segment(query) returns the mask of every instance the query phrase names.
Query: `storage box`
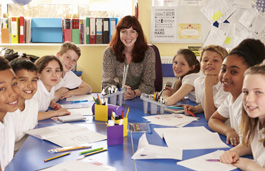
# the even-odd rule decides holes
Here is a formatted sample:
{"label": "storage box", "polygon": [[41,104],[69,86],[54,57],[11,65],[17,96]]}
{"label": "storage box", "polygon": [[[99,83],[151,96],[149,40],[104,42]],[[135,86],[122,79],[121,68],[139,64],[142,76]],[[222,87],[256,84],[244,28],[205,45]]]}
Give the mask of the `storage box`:
{"label": "storage box", "polygon": [[62,18],[32,18],[31,24],[32,38],[32,42],[39,43],[45,42],[46,43],[62,43],[63,41],[63,35],[62,22]]}

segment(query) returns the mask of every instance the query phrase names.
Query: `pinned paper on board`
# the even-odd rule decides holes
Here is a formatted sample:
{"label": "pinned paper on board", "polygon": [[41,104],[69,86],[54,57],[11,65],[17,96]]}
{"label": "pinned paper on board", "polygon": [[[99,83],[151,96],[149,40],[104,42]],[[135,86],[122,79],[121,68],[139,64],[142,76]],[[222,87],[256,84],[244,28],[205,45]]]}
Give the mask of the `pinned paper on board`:
{"label": "pinned paper on board", "polygon": [[200,39],[201,37],[201,24],[191,23],[187,24],[181,23],[182,24],[178,24],[178,35],[179,39]]}

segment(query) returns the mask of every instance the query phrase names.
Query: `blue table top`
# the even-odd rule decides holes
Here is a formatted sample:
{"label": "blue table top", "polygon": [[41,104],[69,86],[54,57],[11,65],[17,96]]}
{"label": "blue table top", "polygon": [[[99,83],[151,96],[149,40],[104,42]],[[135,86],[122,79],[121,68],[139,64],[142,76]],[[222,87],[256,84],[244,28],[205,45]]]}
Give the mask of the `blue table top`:
{"label": "blue table top", "polygon": [[[108,151],[89,156],[89,158],[107,165],[115,167],[118,171],[127,170],[139,170],[137,171],[148,170],[188,170],[190,169],[175,164],[180,160],[168,159],[134,160],[131,158],[135,151],[137,151],[138,143],[139,138],[142,136],[142,133],[128,133],[128,136],[124,138],[124,143],[120,145],[107,146],[107,142],[106,140],[92,144],[92,148],[107,147]],[[58,146],[50,142],[29,136],[6,169],[6,171],[31,170],[38,170],[52,166],[68,160],[75,160],[81,157],[79,153],[85,149],[72,151],[70,155],[50,161],[45,163],[43,160],[57,155],[59,154],[51,154],[47,151],[50,149],[57,148]],[[136,98],[136,99],[125,101],[124,106],[126,110],[130,106],[130,111],[128,117],[129,123],[143,123],[148,122],[141,117],[145,116],[149,116],[152,114],[144,114],[143,109],[143,104],[141,98]],[[105,122],[95,121],[93,116],[88,116],[86,122],[72,122],[72,124],[76,124],[88,127],[88,129],[107,135]],[[165,141],[159,137],[153,128],[160,128],[165,126],[151,124],[152,133],[147,135],[148,142],[153,145],[166,146]],[[200,150],[183,150],[183,160],[199,156],[218,150],[219,149],[204,149]],[[208,125],[204,117],[203,113],[197,115],[200,119],[189,124],[187,126],[191,127],[202,126],[206,127],[209,130]],[[44,127],[58,124],[50,119],[46,120],[40,121],[37,127]],[[225,142],[225,137],[220,134],[220,138]],[[185,102],[194,105],[196,103],[189,102]],[[227,148],[221,150],[229,150]]]}

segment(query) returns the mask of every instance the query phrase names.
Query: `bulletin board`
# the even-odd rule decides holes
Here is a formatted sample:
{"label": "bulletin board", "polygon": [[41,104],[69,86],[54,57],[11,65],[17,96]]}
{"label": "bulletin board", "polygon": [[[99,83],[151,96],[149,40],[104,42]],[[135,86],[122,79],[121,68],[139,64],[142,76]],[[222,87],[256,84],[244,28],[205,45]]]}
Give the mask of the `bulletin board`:
{"label": "bulletin board", "polygon": [[265,44],[265,8],[264,4],[265,0],[250,0],[246,1],[238,0],[231,1],[225,0],[152,0],[151,11],[151,20],[150,39],[152,43],[203,43],[203,47],[213,44],[221,46],[229,50],[238,45],[243,40],[247,38],[259,39]]}
{"label": "bulletin board", "polygon": [[[211,28],[211,24],[203,14],[200,10],[200,6],[169,6],[165,7],[161,6],[151,6],[151,26],[150,37],[152,43],[203,43]],[[161,23],[163,19],[168,17],[167,12],[171,12],[172,18],[171,23]],[[162,28],[168,26],[172,29]]]}

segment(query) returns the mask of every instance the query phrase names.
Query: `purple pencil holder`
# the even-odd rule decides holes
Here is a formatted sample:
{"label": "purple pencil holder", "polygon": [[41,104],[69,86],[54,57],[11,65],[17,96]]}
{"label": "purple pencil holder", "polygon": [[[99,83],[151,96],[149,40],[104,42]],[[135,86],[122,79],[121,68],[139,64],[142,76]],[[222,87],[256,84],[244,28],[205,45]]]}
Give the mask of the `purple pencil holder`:
{"label": "purple pencil holder", "polygon": [[107,145],[114,145],[123,144],[123,125],[115,125],[113,126],[108,126],[107,129]]}

